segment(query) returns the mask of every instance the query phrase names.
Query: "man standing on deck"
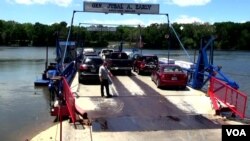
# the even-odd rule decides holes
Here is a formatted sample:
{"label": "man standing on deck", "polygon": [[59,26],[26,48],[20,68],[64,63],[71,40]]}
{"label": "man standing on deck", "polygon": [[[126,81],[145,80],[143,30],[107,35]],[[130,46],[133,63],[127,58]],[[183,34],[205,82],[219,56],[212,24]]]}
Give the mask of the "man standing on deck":
{"label": "man standing on deck", "polygon": [[108,98],[113,96],[111,94],[110,96],[109,89],[109,81],[112,81],[108,79],[110,79],[109,76],[113,76],[112,75],[108,69],[107,68],[107,63],[105,60],[101,66],[100,65],[99,72],[99,77],[101,85],[101,96],[104,97],[104,88],[105,86],[107,97]]}

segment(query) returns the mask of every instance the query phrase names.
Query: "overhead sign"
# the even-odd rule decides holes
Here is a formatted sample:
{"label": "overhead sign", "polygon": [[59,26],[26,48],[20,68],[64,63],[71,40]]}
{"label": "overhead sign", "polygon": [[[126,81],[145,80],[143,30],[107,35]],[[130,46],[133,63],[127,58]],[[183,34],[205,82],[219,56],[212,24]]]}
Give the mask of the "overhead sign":
{"label": "overhead sign", "polygon": [[130,3],[110,3],[104,2],[106,3],[98,2],[90,2],[84,1],[84,11],[87,12],[92,12],[109,13],[119,13],[124,14],[122,13],[135,14],[159,14],[159,4],[148,4]]}
{"label": "overhead sign", "polygon": [[101,27],[89,26],[91,27],[87,27],[87,31],[110,31],[115,32],[116,31],[116,27]]}
{"label": "overhead sign", "polygon": [[61,46],[66,46],[66,44],[69,46],[75,46],[76,44],[76,42],[74,41],[67,41],[69,42],[64,41],[60,41],[59,44]]}

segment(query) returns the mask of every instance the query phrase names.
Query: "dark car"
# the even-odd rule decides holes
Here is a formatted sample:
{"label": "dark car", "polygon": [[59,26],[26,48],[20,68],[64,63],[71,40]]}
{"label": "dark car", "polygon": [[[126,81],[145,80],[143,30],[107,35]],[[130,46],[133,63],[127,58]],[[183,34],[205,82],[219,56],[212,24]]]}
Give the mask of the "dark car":
{"label": "dark car", "polygon": [[157,56],[155,55],[138,55],[136,56],[135,57],[133,63],[133,71],[137,72],[139,74],[146,73],[150,73],[158,67],[158,65],[159,61]]}
{"label": "dark car", "polygon": [[137,53],[128,53],[129,58],[134,62],[138,57],[143,56],[141,54]]}
{"label": "dark car", "polygon": [[113,51],[114,53],[114,49],[105,48],[101,50],[99,54],[99,56],[100,56],[104,59],[107,57],[105,56],[109,56]]}
{"label": "dark car", "polygon": [[106,60],[108,64],[107,63],[107,68],[112,72],[123,72],[127,74],[127,75],[131,75],[132,66],[132,62],[131,59],[129,59],[128,55],[124,52],[113,52],[104,60]]}
{"label": "dark car", "polygon": [[175,64],[163,64],[159,66],[158,69],[154,70],[151,75],[151,80],[156,83],[157,87],[177,87],[183,89],[187,88],[186,87],[188,78],[186,73],[185,73],[181,67]]}
{"label": "dark car", "polygon": [[101,57],[99,56],[88,56],[84,58],[79,68],[79,82],[81,83],[93,81],[95,82],[99,82],[99,77],[98,75],[99,71],[99,67],[102,65],[103,61]]}

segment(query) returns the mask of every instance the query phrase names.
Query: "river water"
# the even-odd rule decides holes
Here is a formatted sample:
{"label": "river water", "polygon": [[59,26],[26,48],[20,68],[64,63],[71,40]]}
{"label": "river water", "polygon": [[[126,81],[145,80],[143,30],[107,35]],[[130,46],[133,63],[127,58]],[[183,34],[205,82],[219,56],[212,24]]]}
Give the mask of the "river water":
{"label": "river water", "polygon": [[[50,116],[49,109],[49,95],[46,87],[34,87],[34,82],[37,78],[41,78],[41,74],[44,70],[45,66],[46,48],[32,47],[0,47],[0,77],[1,75],[0,84],[0,141],[23,141],[27,139],[31,139],[33,136],[54,124],[53,122],[55,118]],[[248,106],[249,108],[250,102],[249,98],[250,94],[250,52],[242,52],[238,51],[234,52],[216,51],[214,54],[214,64],[222,66],[222,71],[225,75],[238,83],[240,87],[239,90],[248,95]],[[188,58],[184,52],[185,51],[171,51],[169,55],[172,59],[191,61],[189,60],[194,58]],[[165,50],[142,50],[143,53],[157,54],[161,57],[167,57],[169,51]],[[55,54],[55,48],[49,48],[49,62],[54,62]],[[250,117],[250,108],[247,109],[246,117]],[[190,50],[189,55],[193,56],[194,52]]]}

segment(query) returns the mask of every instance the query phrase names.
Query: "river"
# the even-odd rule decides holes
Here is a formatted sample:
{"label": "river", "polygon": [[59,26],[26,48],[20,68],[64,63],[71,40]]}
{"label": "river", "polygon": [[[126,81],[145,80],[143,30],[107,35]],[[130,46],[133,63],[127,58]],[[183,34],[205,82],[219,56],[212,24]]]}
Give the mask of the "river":
{"label": "river", "polygon": [[[27,139],[31,139],[33,136],[54,124],[55,117],[51,117],[49,111],[49,95],[46,87],[34,87],[34,82],[37,78],[41,78],[41,74],[44,70],[45,66],[46,48],[42,47],[0,47],[0,71],[1,75],[0,84],[0,139],[3,141],[23,141]],[[248,107],[250,104],[249,96],[250,96],[250,56],[250,52],[232,51],[215,51],[214,56],[214,64],[222,66],[222,72],[228,77],[238,83],[240,87],[239,90],[248,95]],[[170,51],[170,58],[189,61],[190,59],[193,60],[193,58],[188,58],[183,51]],[[161,57],[167,57],[169,51],[165,50],[143,50],[143,53],[157,54]],[[55,48],[49,48],[49,62],[53,62],[55,57]],[[250,108],[247,109],[246,117],[250,117]],[[189,55],[193,56],[194,52],[190,50]]]}

